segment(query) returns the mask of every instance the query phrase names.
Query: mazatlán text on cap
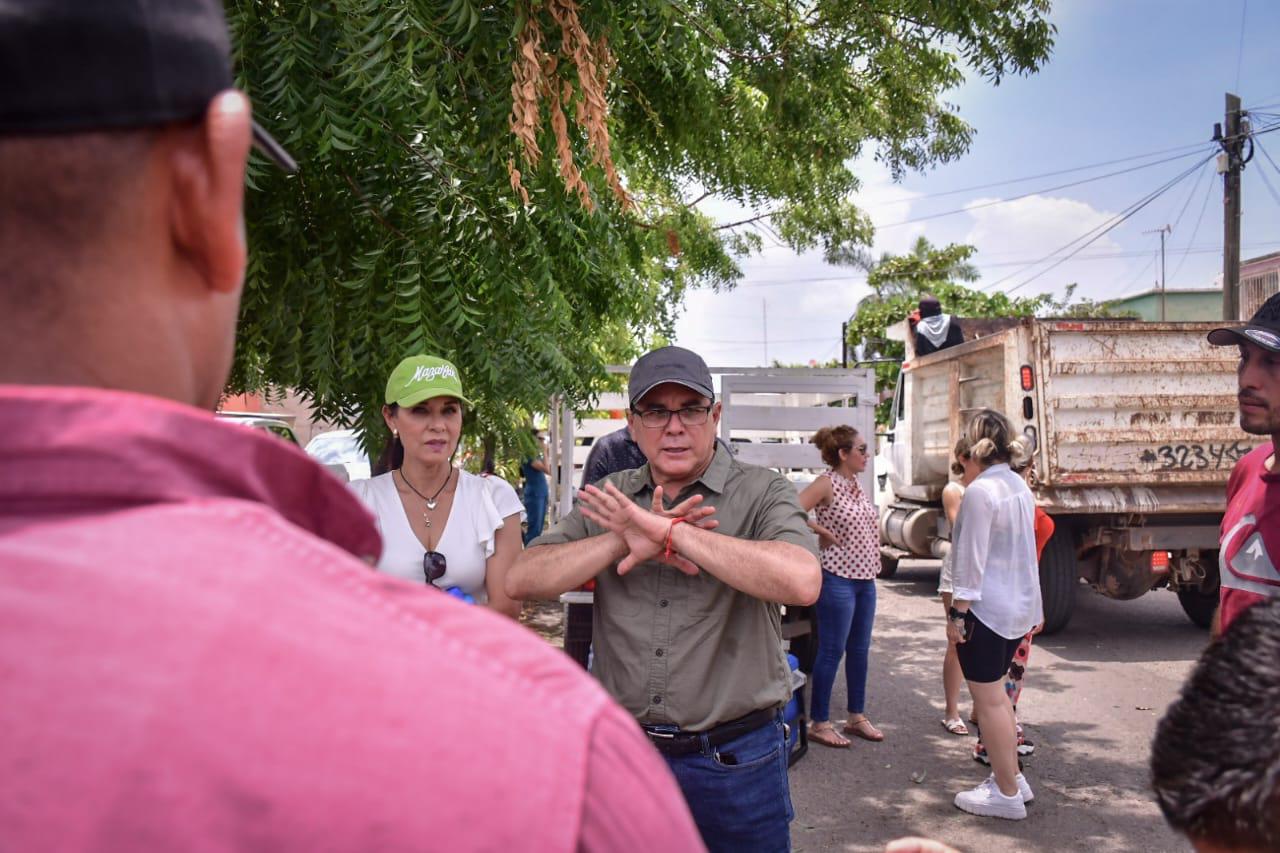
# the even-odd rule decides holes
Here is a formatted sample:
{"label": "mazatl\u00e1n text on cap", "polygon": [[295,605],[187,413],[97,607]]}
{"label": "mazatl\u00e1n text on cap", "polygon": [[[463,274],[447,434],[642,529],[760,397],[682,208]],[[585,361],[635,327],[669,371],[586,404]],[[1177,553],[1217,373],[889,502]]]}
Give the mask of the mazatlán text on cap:
{"label": "mazatl\u00e1n text on cap", "polygon": [[406,387],[420,381],[428,381],[434,378],[441,377],[456,379],[457,375],[455,371],[452,367],[445,365],[437,366],[418,366],[410,379],[405,383]]}

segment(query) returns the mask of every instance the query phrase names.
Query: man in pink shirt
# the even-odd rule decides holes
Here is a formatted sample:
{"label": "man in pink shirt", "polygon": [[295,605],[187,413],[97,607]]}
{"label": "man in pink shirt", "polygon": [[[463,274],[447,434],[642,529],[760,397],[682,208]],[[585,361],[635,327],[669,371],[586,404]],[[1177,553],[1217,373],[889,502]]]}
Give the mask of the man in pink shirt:
{"label": "man in pink shirt", "polygon": [[377,849],[699,850],[699,838],[671,776],[632,720],[568,659],[509,621],[368,569],[381,546],[371,521],[344,487],[294,448],[267,436],[217,423],[211,416],[228,373],[246,258],[241,201],[251,138],[285,168],[289,156],[251,121],[247,99],[232,89],[226,29],[218,0],[98,3],[28,0],[0,4],[0,63],[7,87],[0,108],[0,590],[0,846],[7,850]]}

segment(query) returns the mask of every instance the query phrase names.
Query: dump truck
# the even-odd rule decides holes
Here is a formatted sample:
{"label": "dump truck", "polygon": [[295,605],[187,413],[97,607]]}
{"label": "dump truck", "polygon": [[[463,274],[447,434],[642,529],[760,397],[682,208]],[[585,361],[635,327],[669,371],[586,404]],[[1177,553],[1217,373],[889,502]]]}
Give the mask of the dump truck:
{"label": "dump truck", "polygon": [[1175,592],[1186,614],[1196,625],[1209,626],[1219,594],[1218,540],[1227,480],[1234,464],[1264,439],[1239,430],[1235,348],[1209,346],[1205,335],[1219,324],[1106,319],[961,319],[965,343],[916,358],[906,322],[890,330],[890,338],[905,341],[908,350],[894,394],[890,424],[883,428],[876,466],[881,525],[882,577],[893,575],[901,558],[945,556],[950,533],[941,507],[941,493],[949,478],[953,445],[974,412],[987,407],[1004,413],[1033,449],[1030,483],[1036,501],[1055,521],[1055,533],[1045,547],[1039,567],[1046,633],[1062,630],[1071,619],[1077,585],[1087,583],[1103,595],[1125,601],[1161,587]]}

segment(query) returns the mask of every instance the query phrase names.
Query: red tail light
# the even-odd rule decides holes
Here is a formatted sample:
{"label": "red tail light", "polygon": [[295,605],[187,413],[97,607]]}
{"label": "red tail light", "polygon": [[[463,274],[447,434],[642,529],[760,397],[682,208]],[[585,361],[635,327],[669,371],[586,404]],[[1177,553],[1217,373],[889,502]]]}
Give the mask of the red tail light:
{"label": "red tail light", "polygon": [[1034,376],[1033,371],[1030,365],[1023,365],[1020,370],[1020,375],[1021,387],[1023,391],[1031,391],[1034,387]]}
{"label": "red tail light", "polygon": [[1154,573],[1164,573],[1169,570],[1170,562],[1170,556],[1169,552],[1161,551],[1153,551],[1151,557],[1151,567]]}

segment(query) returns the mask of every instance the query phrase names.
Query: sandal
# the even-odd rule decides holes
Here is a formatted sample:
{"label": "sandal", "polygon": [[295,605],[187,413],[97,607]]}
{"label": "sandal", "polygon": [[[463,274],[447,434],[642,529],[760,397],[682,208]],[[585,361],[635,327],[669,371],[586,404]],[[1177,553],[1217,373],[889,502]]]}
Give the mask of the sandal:
{"label": "sandal", "polygon": [[884,735],[864,716],[856,720],[851,719],[847,721],[843,729],[845,734],[850,734],[868,741],[877,742],[884,740]]}
{"label": "sandal", "polygon": [[810,723],[808,736],[810,740],[832,748],[848,748],[852,743],[836,731],[830,722]]}
{"label": "sandal", "polygon": [[945,730],[951,734],[961,736],[966,736],[970,733],[964,722],[958,717],[942,720],[941,724]]}

